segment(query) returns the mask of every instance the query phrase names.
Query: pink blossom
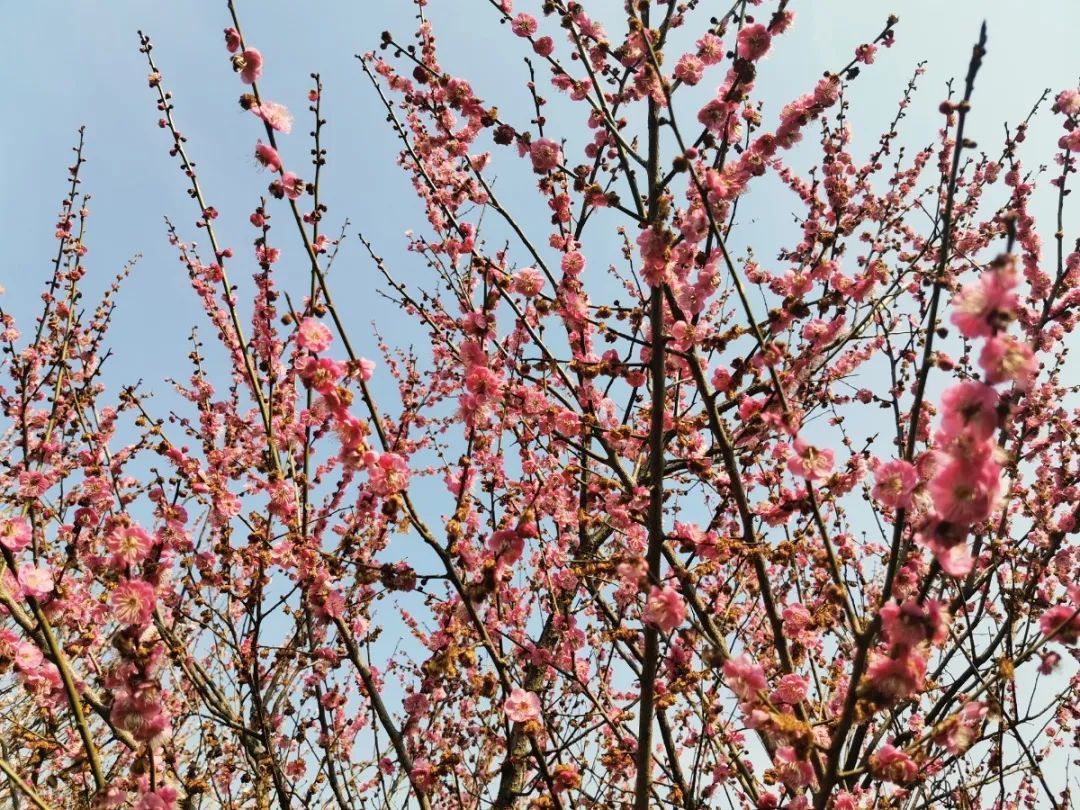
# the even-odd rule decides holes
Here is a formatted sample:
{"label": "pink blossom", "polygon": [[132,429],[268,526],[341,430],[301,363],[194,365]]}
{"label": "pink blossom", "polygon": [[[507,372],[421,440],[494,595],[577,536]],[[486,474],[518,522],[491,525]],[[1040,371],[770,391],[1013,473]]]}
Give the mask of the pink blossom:
{"label": "pink blossom", "polygon": [[874,472],[875,478],[875,485],[872,491],[872,495],[879,503],[892,508],[908,508],[911,504],[911,496],[918,483],[918,473],[914,466],[907,461],[896,459],[878,465]]}
{"label": "pink blossom", "polygon": [[270,101],[251,107],[252,112],[274,130],[287,134],[291,132],[293,121],[293,117],[284,105]]}
{"label": "pink blossom", "polygon": [[34,672],[40,667],[44,659],[42,652],[35,644],[27,641],[20,641],[14,646],[13,657],[15,666],[22,672]]}
{"label": "pink blossom", "polygon": [[942,431],[949,436],[955,436],[965,431],[969,431],[978,439],[989,439],[997,429],[999,424],[998,407],[999,397],[996,391],[988,385],[975,381],[963,381],[952,386],[944,392],[941,398],[942,420]]}
{"label": "pink blossom", "polygon": [[1001,487],[1000,470],[997,464],[989,460],[979,466],[974,466],[964,459],[952,459],[938,470],[928,485],[928,490],[938,515],[946,522],[963,525],[971,525],[982,521],[989,517],[998,502]]}
{"label": "pink blossom", "polygon": [[12,552],[16,553],[27,547],[32,540],[30,524],[23,518],[15,517],[3,520],[0,524],[0,545]]}
{"label": "pink blossom", "polygon": [[257,162],[264,167],[276,172],[280,172],[282,168],[282,163],[277,151],[271,146],[258,140],[255,150],[255,157]]}
{"label": "pink blossom", "polygon": [[140,563],[148,556],[155,543],[154,537],[140,527],[133,525],[122,525],[115,528],[106,535],[105,539],[106,547],[113,556],[114,564],[118,566],[133,565]]}
{"label": "pink blossom", "polygon": [[909,650],[904,650],[898,659],[875,653],[867,669],[866,677],[867,686],[871,693],[887,703],[894,703],[922,690],[925,681],[926,663],[923,657]]}
{"label": "pink blossom", "polygon": [[779,780],[790,789],[795,790],[805,787],[813,782],[815,777],[812,764],[806,759],[799,757],[794,747],[790,746],[781,746],[776,749],[774,756],[774,764]]}
{"label": "pink blossom", "polygon": [[307,317],[299,324],[297,335],[297,345],[301,348],[317,353],[327,350],[332,343],[332,334],[329,328],[316,318]]}
{"label": "pink blossom", "polygon": [[529,14],[524,12],[517,15],[511,22],[511,28],[516,35],[520,37],[530,37],[535,34],[538,28],[538,24],[536,18]]}
{"label": "pink blossom", "polygon": [[39,599],[46,596],[52,592],[54,588],[53,575],[50,567],[44,563],[40,565],[22,565],[18,571],[18,582],[23,592],[29,596]]}
{"label": "pink blossom", "polygon": [[675,78],[690,86],[698,84],[703,76],[705,65],[701,58],[693,54],[685,54],[680,59],[676,65],[673,72]]}
{"label": "pink blossom", "polygon": [[788,459],[788,469],[795,476],[805,478],[810,481],[822,480],[830,474],[834,465],[834,452],[830,449],[819,449],[809,444],[800,438],[796,438],[793,444],[796,453]]}
{"label": "pink blossom", "polygon": [[1067,645],[1076,644],[1080,639],[1080,609],[1072,605],[1064,604],[1059,604],[1044,612],[1040,618],[1040,629],[1045,636],[1053,636],[1053,640]]}
{"label": "pink blossom", "polygon": [[561,148],[554,140],[543,138],[532,143],[528,148],[534,171],[541,174],[554,170],[559,166],[563,159]]}
{"label": "pink blossom", "polygon": [[524,723],[538,719],[541,715],[541,703],[539,697],[534,693],[516,686],[505,701],[503,706],[505,714],[510,721],[516,723]]}
{"label": "pink blossom", "polygon": [[533,41],[533,51],[543,57],[548,57],[553,53],[554,47],[553,39],[549,36],[542,36]]}
{"label": "pink blossom", "polygon": [[241,46],[241,41],[239,33],[235,28],[230,27],[224,30],[224,36],[227,49],[229,53],[234,53],[238,51]]}
{"label": "pink blossom", "polygon": [[987,271],[976,281],[963,287],[952,299],[953,310],[951,319],[965,338],[989,337],[1013,319],[1017,301],[1017,295],[1014,290],[1017,283],[1015,271],[1010,264],[1001,268]]}
{"label": "pink blossom", "polygon": [[241,75],[242,82],[246,84],[252,84],[257,81],[261,77],[263,64],[263,58],[260,52],[254,48],[248,48],[241,53],[234,56],[233,61],[234,70],[239,71]]}
{"label": "pink blossom", "polygon": [[737,52],[739,57],[751,61],[756,61],[766,54],[769,49],[771,41],[771,36],[764,24],[758,23],[744,27],[739,33],[737,39]]}
{"label": "pink blossom", "polygon": [[435,768],[431,762],[425,758],[420,757],[413,760],[413,766],[410,772],[410,779],[413,785],[420,791],[431,791],[437,784]]}
{"label": "pink blossom", "polygon": [[871,769],[874,775],[886,781],[902,785],[911,783],[917,779],[919,770],[917,765],[908,754],[890,744],[885,744],[870,758]]}
{"label": "pink blossom", "polygon": [[947,636],[949,615],[943,611],[939,602],[932,599],[921,601],[910,599],[901,604],[896,602],[890,602],[883,606],[880,613],[884,635],[892,644],[912,646],[928,641],[934,644],[940,644]]}
{"label": "pink blossom", "polygon": [[643,621],[660,629],[665,632],[672,632],[685,621],[687,613],[685,602],[679,592],[669,586],[661,588],[653,586],[650,591],[646,606],[642,615]]}
{"label": "pink blossom", "polygon": [[511,288],[514,292],[529,297],[533,297],[539,294],[543,289],[545,281],[544,276],[536,268],[524,268],[515,272],[512,277]]}
{"label": "pink blossom", "polygon": [[984,720],[989,715],[989,708],[981,703],[973,701],[965,704],[957,714],[950,718],[940,727],[934,737],[935,742],[945,748],[950,755],[957,756],[967,751],[976,740],[981,732]]}
{"label": "pink blossom", "polygon": [[979,358],[979,362],[985,374],[985,381],[991,385],[1003,382],[1014,382],[1019,390],[1027,390],[1033,381],[1038,369],[1038,363],[1030,346],[1010,336],[997,335],[987,341]]}
{"label": "pink blossom", "polygon": [[726,684],[741,700],[748,701],[755,699],[758,694],[767,688],[767,682],[763,668],[751,659],[748,654],[744,653],[739,656],[731,658],[723,664],[723,672]]}
{"label": "pink blossom", "polygon": [[118,622],[124,625],[144,626],[150,622],[156,603],[156,598],[153,586],[143,580],[123,580],[114,590],[110,598],[110,602]]}

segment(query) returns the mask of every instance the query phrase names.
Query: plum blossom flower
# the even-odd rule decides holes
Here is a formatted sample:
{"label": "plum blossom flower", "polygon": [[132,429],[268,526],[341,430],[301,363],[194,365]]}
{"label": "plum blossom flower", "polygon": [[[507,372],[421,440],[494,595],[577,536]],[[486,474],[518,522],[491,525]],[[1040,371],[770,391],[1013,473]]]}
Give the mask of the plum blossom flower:
{"label": "plum blossom flower", "polygon": [[24,518],[16,517],[3,520],[0,524],[0,545],[12,552],[16,553],[27,547],[31,541],[31,529],[29,524]]}
{"label": "plum blossom flower", "polygon": [[234,70],[241,74],[241,79],[244,84],[253,84],[262,76],[263,58],[260,52],[254,48],[248,48],[242,52],[232,57]]}
{"label": "plum blossom flower", "polygon": [[872,491],[873,498],[885,506],[896,508],[908,508],[911,504],[911,496],[918,483],[918,474],[916,468],[909,462],[899,459],[895,459],[878,465],[874,471],[875,479],[875,485]]}
{"label": "plum blossom flower", "polygon": [[987,271],[976,282],[964,286],[952,299],[953,310],[951,320],[965,338],[990,337],[1012,319],[1017,305],[1017,295],[1014,289],[1017,283],[1015,270],[1010,263],[999,268]]}
{"label": "plum blossom flower", "polygon": [[755,698],[757,694],[767,688],[767,682],[763,668],[744,653],[739,656],[730,659],[723,664],[723,672],[727,685],[741,700],[749,701]]}
{"label": "plum blossom flower", "polygon": [[539,719],[541,712],[541,703],[539,697],[534,693],[516,686],[505,701],[503,706],[505,714],[510,721],[516,723],[524,723]]}
{"label": "plum blossom flower", "polygon": [[768,52],[771,42],[771,36],[765,25],[758,23],[743,28],[739,33],[737,39],[737,53],[740,58],[756,62]]}
{"label": "plum blossom flower", "polygon": [[834,463],[834,452],[830,449],[819,449],[809,444],[799,437],[793,442],[795,454],[788,459],[788,469],[794,475],[812,481],[822,480],[831,473]]}
{"label": "plum blossom flower", "polygon": [[779,779],[784,785],[793,790],[797,790],[810,784],[814,779],[813,765],[807,760],[799,757],[794,747],[790,746],[782,746],[777,748],[774,757],[774,765]]}
{"label": "plum blossom flower", "polygon": [[967,751],[979,736],[985,719],[989,713],[989,707],[977,701],[973,701],[965,704],[961,710],[942,725],[934,737],[935,742],[945,748],[948,753],[955,756]]}
{"label": "plum blossom flower", "polygon": [[39,565],[24,565],[19,568],[18,575],[18,582],[24,593],[34,598],[39,599],[51,593],[54,588],[53,575],[50,567],[46,564]]}
{"label": "plum blossom flower", "polygon": [[1059,604],[1044,612],[1040,618],[1040,629],[1044,635],[1049,636],[1053,633],[1053,640],[1065,644],[1076,644],[1080,637],[1080,608],[1067,604]]}
{"label": "plum blossom flower", "polygon": [[517,36],[527,38],[535,34],[538,28],[538,24],[536,18],[529,14],[524,12],[519,14],[512,20],[511,25],[512,30]]}
{"label": "plum blossom flower", "polygon": [[224,29],[224,36],[227,49],[229,53],[236,53],[239,49],[241,45],[241,39],[239,33],[236,28],[231,27]]}
{"label": "plum blossom flower", "polygon": [[952,437],[969,430],[977,439],[985,440],[990,438],[998,428],[999,422],[998,410],[999,395],[991,386],[976,381],[964,381],[952,386],[943,393],[941,398],[942,420],[941,430],[946,435]]}
{"label": "plum blossom flower", "polygon": [[522,268],[513,274],[511,282],[511,289],[516,293],[528,297],[533,297],[539,294],[543,289],[545,281],[543,275],[536,268]]}
{"label": "plum blossom flower", "polygon": [[987,519],[997,504],[1000,492],[1000,469],[994,461],[988,460],[980,466],[974,466],[965,459],[950,459],[931,479],[928,488],[938,515],[946,522],[963,525],[971,525]]}
{"label": "plum blossom flower", "polygon": [[280,172],[282,168],[282,163],[278,152],[271,146],[259,140],[255,148],[255,157],[257,162],[264,167],[276,172]]}
{"label": "plum blossom flower", "polygon": [[551,171],[557,168],[564,158],[560,147],[554,140],[543,138],[532,143],[529,147],[529,153],[535,173],[541,174]]}
{"label": "plum blossom flower", "polygon": [[868,691],[876,697],[887,703],[891,703],[905,698],[922,689],[925,681],[926,663],[924,657],[905,649],[898,659],[875,653],[867,670],[866,678]]}
{"label": "plum blossom flower", "polygon": [[107,534],[105,539],[106,547],[113,556],[113,564],[119,566],[140,564],[149,554],[155,543],[154,537],[140,527],[133,525],[123,525],[115,528]]}
{"label": "plum blossom flower", "polygon": [[921,601],[910,599],[902,603],[890,602],[883,606],[880,613],[884,635],[893,644],[912,646],[928,641],[933,644],[939,644],[947,638],[949,616],[938,601],[931,599]]}
{"label": "plum blossom flower", "polygon": [[152,616],[156,601],[154,589],[150,583],[138,579],[122,581],[114,590],[110,598],[110,603],[118,622],[125,625],[142,626],[148,624]]}
{"label": "plum blossom flower", "polygon": [[1021,390],[1027,390],[1033,381],[1038,369],[1038,363],[1030,346],[1011,336],[998,336],[991,337],[986,343],[978,361],[984,372],[987,383],[994,384],[1011,381]]}
{"label": "plum blossom flower", "polygon": [[332,343],[332,334],[329,328],[316,318],[309,317],[300,322],[297,334],[297,343],[299,347],[317,353],[327,350]]}
{"label": "plum blossom flower", "polygon": [[650,592],[642,617],[645,622],[656,627],[665,632],[670,632],[674,630],[685,621],[687,613],[685,602],[677,590],[669,586],[659,588],[654,586]]}
{"label": "plum blossom flower", "polygon": [[436,786],[436,773],[433,765],[427,758],[419,757],[413,760],[413,766],[410,772],[410,779],[413,785],[420,791],[430,791]]}
{"label": "plum blossom flower", "polygon": [[909,755],[890,744],[884,744],[871,758],[871,769],[874,775],[886,781],[902,785],[911,783],[918,777],[919,768]]}
{"label": "plum blossom flower", "polygon": [[293,117],[286,107],[280,103],[269,101],[252,107],[251,111],[273,129],[286,134],[291,132],[293,121]]}

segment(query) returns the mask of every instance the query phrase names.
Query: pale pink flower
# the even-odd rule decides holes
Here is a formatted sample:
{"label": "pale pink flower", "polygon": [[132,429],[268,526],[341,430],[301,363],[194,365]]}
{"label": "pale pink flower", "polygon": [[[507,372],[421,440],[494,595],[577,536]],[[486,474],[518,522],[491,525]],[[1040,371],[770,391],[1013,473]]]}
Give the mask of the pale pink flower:
{"label": "pale pink flower", "polygon": [[1030,346],[1011,336],[997,335],[987,341],[978,361],[984,372],[986,382],[991,385],[1012,380],[1020,390],[1027,390],[1033,381],[1038,369],[1038,362]]}
{"label": "pale pink flower", "polygon": [[227,49],[229,53],[236,53],[239,49],[241,45],[241,41],[239,33],[235,28],[230,27],[224,30],[224,36]]}
{"label": "pale pink flower", "polygon": [[703,75],[705,65],[701,58],[693,54],[685,54],[680,58],[675,67],[673,73],[675,78],[690,86],[693,86],[699,83]]}
{"label": "pale pink flower", "polygon": [[1047,636],[1053,635],[1053,640],[1066,645],[1076,644],[1080,639],[1080,609],[1072,605],[1059,604],[1044,612],[1040,618],[1040,628],[1043,634]]}
{"label": "pale pink flower", "polygon": [[511,22],[511,28],[516,35],[520,37],[530,37],[535,34],[538,28],[538,24],[536,18],[529,14],[524,12],[517,15]]}
{"label": "pale pink flower", "polygon": [[963,381],[950,387],[941,395],[942,432],[951,437],[968,430],[978,439],[989,439],[997,429],[999,424],[998,406],[999,394],[988,385],[975,381]]}
{"label": "pale pink flower", "polygon": [[990,336],[1003,327],[1013,318],[1017,302],[1017,295],[1014,289],[1017,283],[1015,272],[1009,267],[987,271],[976,281],[961,288],[951,301],[953,309],[951,320],[963,335],[970,338]]}
{"label": "pale pink flower", "polygon": [[892,783],[903,785],[915,781],[918,776],[919,770],[917,765],[909,755],[890,744],[885,744],[872,756],[870,761],[872,773],[879,778]]}
{"label": "pale pink flower", "polygon": [[737,53],[739,57],[751,61],[757,61],[768,52],[771,42],[771,37],[765,25],[757,23],[744,27],[739,33],[737,39]]}
{"label": "pale pink flower", "polygon": [[271,146],[258,140],[255,150],[255,155],[256,161],[264,167],[276,172],[280,172],[282,168],[282,163],[280,157],[275,149]]}
{"label": "pale pink flower", "polygon": [[4,520],[0,525],[0,545],[12,552],[16,553],[27,547],[30,543],[32,538],[30,525],[24,518],[17,517]]}
{"label": "pale pink flower", "polygon": [[53,575],[50,567],[44,563],[40,565],[24,565],[19,568],[18,575],[18,582],[24,593],[34,598],[39,599],[51,593],[54,588]]}
{"label": "pale pink flower", "polygon": [[251,107],[252,112],[274,130],[287,134],[291,132],[293,121],[293,117],[286,107],[279,103],[270,101]]}
{"label": "pale pink flower", "polygon": [[246,84],[251,84],[257,81],[261,77],[263,64],[263,58],[260,52],[254,48],[248,48],[241,53],[234,56],[233,61],[234,70],[240,72],[242,82]]}
{"label": "pale pink flower", "polygon": [[511,289],[516,293],[529,297],[533,297],[539,294],[543,289],[545,281],[544,277],[541,272],[534,268],[524,268],[515,272],[512,277],[511,284]]}
{"label": "pale pink flower", "polygon": [[503,708],[508,719],[515,723],[524,723],[539,719],[541,712],[541,703],[539,697],[534,693],[516,686],[505,701]]}
{"label": "pale pink flower", "polygon": [[317,353],[327,350],[332,343],[332,334],[329,328],[316,318],[309,317],[300,322],[297,335],[297,343],[299,347]]}
{"label": "pale pink flower", "polygon": [[901,700],[921,690],[925,684],[926,665],[925,658],[905,648],[898,659],[879,654],[874,654],[868,667],[866,675],[867,686],[871,693],[889,703]]}
{"label": "pale pink flower", "polygon": [[779,780],[790,789],[795,790],[805,787],[815,780],[813,765],[807,760],[799,757],[793,746],[782,746],[776,749],[774,756],[774,764]]}
{"label": "pale pink flower", "polygon": [[994,461],[988,460],[976,467],[964,459],[953,459],[938,470],[928,485],[928,490],[940,519],[954,524],[971,525],[985,520],[997,505],[1001,488],[1000,469]]}
{"label": "pale pink flower", "polygon": [[148,556],[154,545],[155,541],[154,537],[140,527],[133,525],[117,526],[105,536],[105,544],[114,559],[114,565],[120,566],[140,564]]}
{"label": "pale pink flower", "polygon": [[831,473],[834,463],[834,452],[830,449],[819,449],[809,444],[800,438],[796,438],[793,444],[796,453],[788,459],[788,469],[795,476],[805,478],[810,481],[815,481],[823,479]]}
{"label": "pale pink flower", "polygon": [[293,172],[285,171],[280,180],[282,193],[290,200],[297,200],[302,196],[305,190],[305,184],[303,180]]}
{"label": "pale pink flower", "polygon": [[893,644],[912,646],[928,641],[934,644],[939,644],[947,637],[949,616],[947,612],[943,611],[938,601],[931,599],[921,601],[910,599],[901,604],[891,601],[882,607],[880,614],[884,636]]}
{"label": "pale pink flower", "polygon": [[124,625],[144,626],[150,622],[156,603],[156,598],[153,586],[143,580],[123,580],[114,590],[110,598],[110,603],[117,621]]}
{"label": "pale pink flower", "polygon": [[417,790],[424,791],[430,791],[436,786],[436,773],[435,768],[431,762],[425,758],[420,757],[413,760],[413,766],[410,772],[410,780]]}
{"label": "pale pink flower", "polygon": [[896,459],[878,465],[874,471],[875,479],[875,485],[872,491],[872,495],[879,503],[892,508],[908,508],[911,504],[911,496],[918,483],[918,472],[912,464],[904,460]]}
{"label": "pale pink flower", "polygon": [[980,735],[984,721],[989,713],[989,707],[979,702],[973,701],[965,704],[958,713],[945,722],[934,737],[935,742],[945,748],[948,753],[954,756],[959,755],[967,751]]}
{"label": "pale pink flower", "polygon": [[39,648],[33,643],[26,641],[20,641],[14,647],[14,664],[21,672],[35,672],[44,660],[43,655]]}
{"label": "pale pink flower", "polygon": [[559,144],[550,139],[542,138],[532,143],[529,147],[529,153],[532,163],[535,172],[542,174],[556,169],[563,160],[563,155]]}
{"label": "pale pink flower", "polygon": [[674,588],[667,586],[660,588],[653,586],[651,590],[642,617],[644,622],[654,626],[665,632],[672,632],[685,621],[687,613],[685,602],[680,594]]}
{"label": "pale pink flower", "polygon": [[767,682],[763,668],[750,658],[748,654],[744,653],[739,656],[730,659],[723,664],[723,672],[726,684],[742,701],[751,701],[763,690],[767,688]]}

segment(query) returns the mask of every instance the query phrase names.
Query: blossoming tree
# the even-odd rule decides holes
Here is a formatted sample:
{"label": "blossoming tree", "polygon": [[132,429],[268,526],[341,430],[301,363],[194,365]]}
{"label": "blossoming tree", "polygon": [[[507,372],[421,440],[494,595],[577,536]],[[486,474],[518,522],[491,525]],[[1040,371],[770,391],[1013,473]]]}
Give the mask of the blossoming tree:
{"label": "blossoming tree", "polygon": [[[259,91],[274,61],[246,37],[230,0],[225,41],[255,155],[270,183],[249,217],[254,250],[222,244],[175,106],[148,35],[139,35],[162,128],[191,193],[196,227],[171,226],[171,241],[211,325],[212,340],[193,338],[178,411],[159,414],[138,386],[111,394],[101,375],[118,280],[97,308],[85,309],[81,142],[56,230],[58,249],[39,315],[26,323],[5,310],[0,605],[0,786],[5,806],[48,808],[674,808],[1067,807],[1080,630],[1077,543],[1080,416],[1071,405],[1070,337],[1080,304],[1080,253],[1066,227],[1067,196],[1080,143],[1080,90],[1066,89],[1031,112],[1056,116],[1064,130],[1046,183],[1023,154],[1025,120],[988,145],[976,85],[988,38],[981,32],[964,79],[940,106],[941,130],[913,154],[896,146],[918,71],[889,130],[860,150],[845,92],[894,40],[895,17],[831,71],[779,99],[758,99],[756,69],[795,21],[787,1],[737,1],[726,13],[698,0],[627,2],[621,30],[603,30],[585,2],[474,0],[467,13],[494,15],[529,58],[531,120],[513,120],[442,64],[422,0],[414,39],[389,34],[358,62],[400,143],[399,161],[428,217],[407,246],[425,272],[405,279],[364,239],[388,297],[428,345],[412,350],[388,333],[377,365],[358,354],[351,302],[335,302],[332,270],[340,241],[329,233],[319,186],[326,162],[320,81],[313,76],[311,163],[294,159],[291,112]],[[739,219],[739,203],[758,185],[773,196],[782,248],[758,259]],[[283,243],[299,245],[310,280],[299,290],[279,283]],[[1032,201],[1041,194],[1057,206],[1057,222],[1035,224]],[[494,181],[496,165],[530,178],[505,193]],[[551,221],[516,215],[529,194]],[[565,94],[558,117],[547,118],[550,92]]]}

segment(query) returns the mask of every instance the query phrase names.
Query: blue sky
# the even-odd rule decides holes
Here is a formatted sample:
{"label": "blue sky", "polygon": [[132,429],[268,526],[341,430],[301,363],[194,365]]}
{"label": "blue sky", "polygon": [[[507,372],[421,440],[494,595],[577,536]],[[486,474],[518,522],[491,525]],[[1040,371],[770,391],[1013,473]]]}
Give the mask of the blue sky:
{"label": "blue sky", "polygon": [[[224,2],[153,3],[146,0],[57,1],[7,4],[0,40],[4,79],[0,102],[0,188],[0,220],[6,237],[0,281],[8,290],[4,306],[25,317],[47,276],[54,223],[77,126],[87,125],[87,159],[84,189],[93,193],[88,288],[99,290],[133,253],[144,256],[125,288],[113,336],[117,354],[112,373],[118,381],[141,377],[160,391],[163,366],[181,374],[187,331],[201,319],[184,272],[166,241],[162,217],[167,215],[192,239],[195,214],[157,119],[135,31],[149,32],[208,198],[219,209],[222,240],[245,256],[253,234],[245,219],[268,182],[250,158],[258,123],[236,105],[241,86],[231,71],[220,33],[228,21]],[[1021,118],[1044,87],[1074,86],[1080,70],[1072,39],[1080,26],[1080,5],[1070,0],[1041,0],[1020,5],[1000,0],[878,2],[874,0],[819,0],[793,3],[797,24],[763,64],[759,86],[771,103],[766,116],[809,87],[822,72],[846,62],[856,45],[875,36],[890,11],[900,15],[896,47],[883,52],[852,89],[858,155],[871,150],[917,60],[928,59],[928,72],[904,130],[905,140],[919,144],[931,139],[941,120],[936,110],[947,77],[962,75],[981,18],[990,24],[990,52],[975,96],[974,136],[997,149],[1004,121]],[[375,47],[384,28],[406,39],[414,26],[413,6],[405,0],[326,0],[316,5],[278,0],[241,1],[238,5],[247,36],[268,58],[261,92],[292,107],[298,123],[284,150],[289,163],[307,167],[305,94],[312,70],[324,74],[329,158],[324,189],[331,234],[347,218],[375,242],[400,278],[411,279],[421,270],[403,251],[402,231],[425,224],[405,177],[394,164],[397,150],[373,92],[352,55]],[[432,0],[429,6],[447,69],[470,79],[481,95],[504,110],[524,110],[522,44],[499,30],[488,0]],[[386,308],[370,291],[378,279],[355,238],[349,238],[334,282],[364,353],[376,353],[366,325]],[[1028,163],[1049,157],[1057,132],[1048,110],[1032,130]],[[591,0],[586,7],[616,28],[622,0]],[[245,286],[253,269],[234,264],[233,280]],[[577,120],[560,135],[578,136]],[[760,198],[766,212],[776,202]]]}

